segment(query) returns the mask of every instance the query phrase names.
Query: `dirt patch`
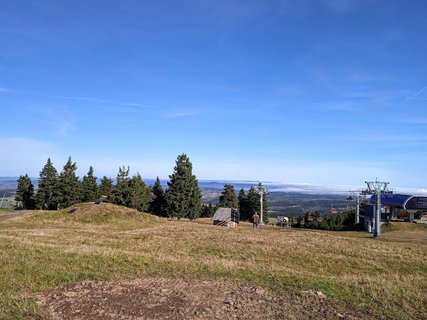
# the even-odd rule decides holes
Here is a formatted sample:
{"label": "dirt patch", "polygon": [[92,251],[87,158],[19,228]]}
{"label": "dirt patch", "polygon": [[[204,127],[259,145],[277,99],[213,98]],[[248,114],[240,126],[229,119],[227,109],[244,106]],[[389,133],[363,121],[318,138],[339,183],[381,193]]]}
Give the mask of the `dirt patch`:
{"label": "dirt patch", "polygon": [[23,210],[25,211],[12,211],[11,213],[1,214],[0,217],[0,222],[13,221],[22,220],[28,212],[29,211]]}
{"label": "dirt patch", "polygon": [[125,319],[135,320],[146,319],[251,319],[255,320],[262,319],[374,319],[373,315],[349,309],[328,299],[322,292],[307,291],[299,294],[291,293],[279,295],[255,285],[240,281],[213,280],[159,279],[148,279],[136,281],[115,283],[95,282],[87,282],[71,285],[57,289],[37,298],[39,305],[45,308],[51,319],[74,320],[92,320]]}

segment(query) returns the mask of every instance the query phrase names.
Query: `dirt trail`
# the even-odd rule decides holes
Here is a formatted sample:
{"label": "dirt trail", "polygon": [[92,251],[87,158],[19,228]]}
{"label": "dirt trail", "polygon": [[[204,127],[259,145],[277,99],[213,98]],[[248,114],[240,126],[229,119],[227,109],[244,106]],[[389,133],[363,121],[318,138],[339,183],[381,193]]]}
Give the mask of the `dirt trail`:
{"label": "dirt trail", "polygon": [[347,308],[343,305],[330,300],[320,292],[308,291],[300,294],[286,293],[280,296],[253,284],[241,281],[227,280],[165,279],[150,279],[115,283],[107,282],[85,282],[56,289],[41,296],[35,297],[40,305],[46,310],[50,319],[57,320],[103,320],[128,319],[132,320],[153,319],[195,320],[210,319],[249,319],[253,320],[274,319],[369,319],[376,318],[372,314]]}
{"label": "dirt trail", "polygon": [[2,214],[0,216],[0,223],[3,222],[20,220],[23,219],[28,212],[27,210],[22,210],[20,211],[11,211],[10,213]]}

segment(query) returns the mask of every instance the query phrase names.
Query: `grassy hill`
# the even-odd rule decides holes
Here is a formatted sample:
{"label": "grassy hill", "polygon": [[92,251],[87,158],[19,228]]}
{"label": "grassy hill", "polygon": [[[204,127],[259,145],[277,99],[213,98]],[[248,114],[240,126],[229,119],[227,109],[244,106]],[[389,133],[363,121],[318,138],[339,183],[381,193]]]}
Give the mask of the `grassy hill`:
{"label": "grassy hill", "polygon": [[[242,318],[272,319],[427,319],[427,253],[426,228],[406,224],[392,226],[381,240],[373,240],[369,234],[358,232],[323,232],[304,230],[291,230],[265,226],[257,231],[252,230],[250,224],[242,223],[235,229],[213,226],[204,221],[168,221],[129,209],[108,204],[80,204],[75,212],[68,213],[72,208],[56,212],[33,212],[22,219],[0,223],[0,319],[48,319],[47,310],[63,310],[62,319],[86,319],[80,314],[73,318],[66,307],[79,301],[92,302],[91,308],[97,305],[102,293],[109,303],[103,308],[111,308],[123,299],[123,304],[134,296],[151,301],[148,305],[134,302],[128,306],[134,315],[143,309],[153,312],[180,312],[173,319],[209,319],[228,318],[232,315]],[[409,240],[405,241],[405,234],[412,235]]]}

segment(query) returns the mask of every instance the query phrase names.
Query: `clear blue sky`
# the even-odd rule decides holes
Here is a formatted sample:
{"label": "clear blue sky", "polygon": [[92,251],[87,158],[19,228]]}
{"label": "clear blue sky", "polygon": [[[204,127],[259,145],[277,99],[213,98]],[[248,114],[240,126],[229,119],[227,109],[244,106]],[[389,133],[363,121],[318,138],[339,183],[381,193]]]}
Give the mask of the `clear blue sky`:
{"label": "clear blue sky", "polygon": [[96,174],[114,177],[120,165],[129,165],[132,173],[140,172],[143,178],[167,177],[171,174],[178,154],[188,153],[198,179],[237,179],[298,183],[363,185],[364,181],[377,178],[391,182],[391,186],[427,188],[427,2],[423,0],[232,0],[132,1],[0,0],[0,176],[28,175],[37,176],[49,156],[59,172],[69,156],[78,164],[80,177],[93,165]]}

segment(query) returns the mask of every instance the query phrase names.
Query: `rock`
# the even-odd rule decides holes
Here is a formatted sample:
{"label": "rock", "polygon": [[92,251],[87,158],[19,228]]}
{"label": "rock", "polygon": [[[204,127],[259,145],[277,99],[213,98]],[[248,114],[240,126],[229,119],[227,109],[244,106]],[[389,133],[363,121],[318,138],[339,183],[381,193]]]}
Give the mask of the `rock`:
{"label": "rock", "polygon": [[261,289],[257,288],[255,292],[259,295],[263,295],[267,292],[263,289]]}
{"label": "rock", "polygon": [[77,292],[71,291],[67,291],[69,292],[65,292],[62,294],[66,297],[70,297],[68,298],[75,297],[79,294]]}

